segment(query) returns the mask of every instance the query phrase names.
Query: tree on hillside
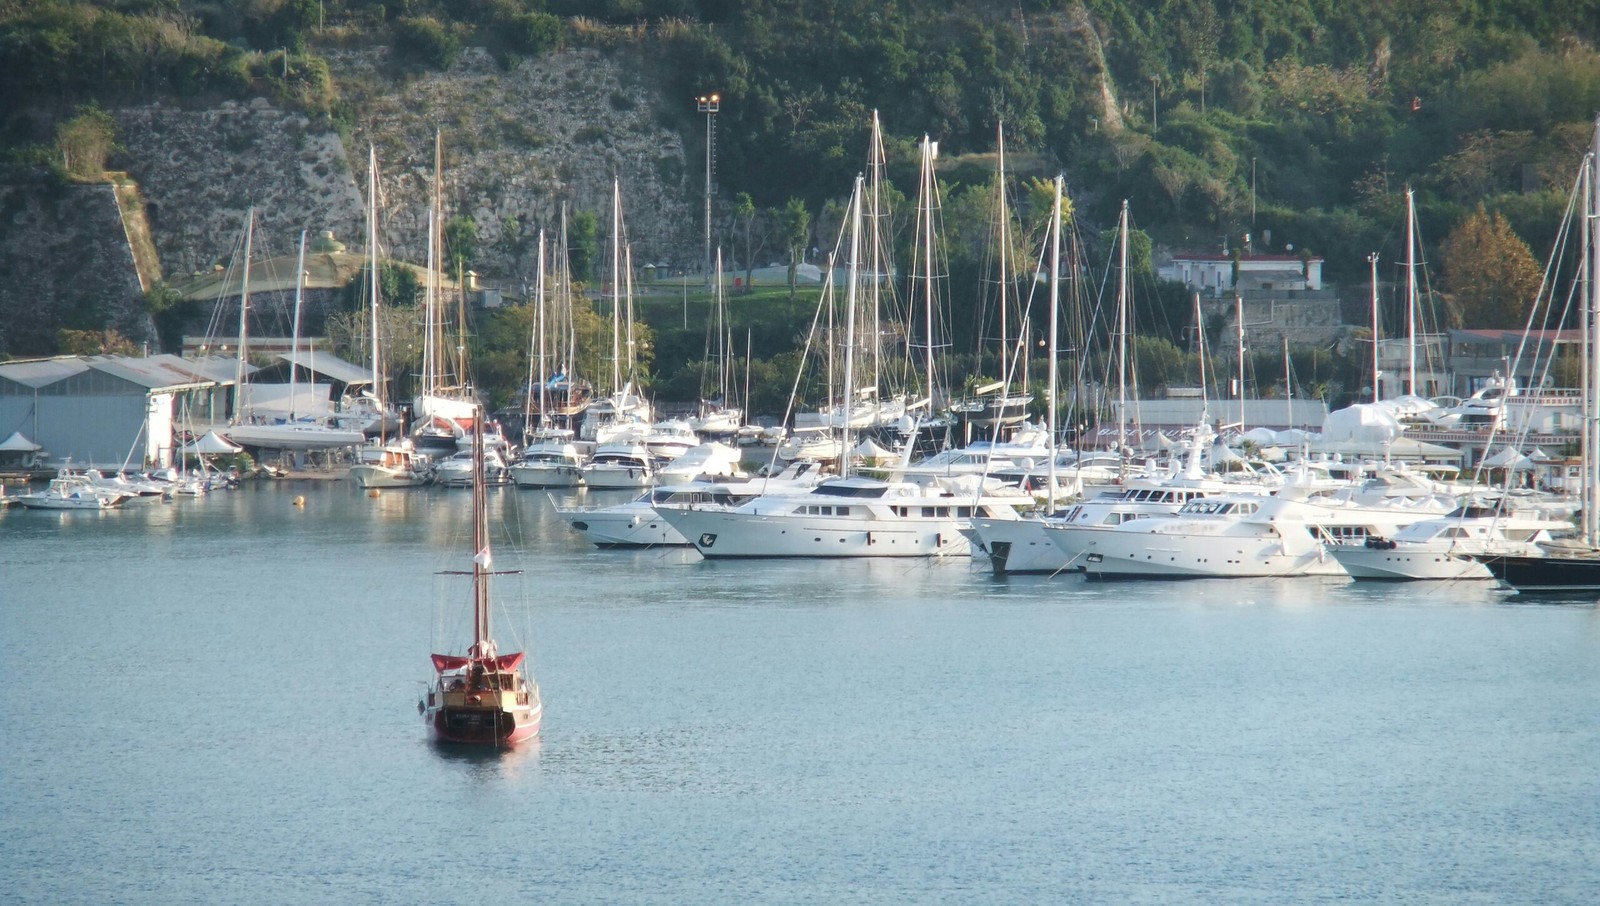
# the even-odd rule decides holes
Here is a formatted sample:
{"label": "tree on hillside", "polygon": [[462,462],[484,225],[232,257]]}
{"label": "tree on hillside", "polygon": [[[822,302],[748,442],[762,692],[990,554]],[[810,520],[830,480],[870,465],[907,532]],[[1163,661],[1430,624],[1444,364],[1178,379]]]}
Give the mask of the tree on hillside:
{"label": "tree on hillside", "polygon": [[796,290],[797,268],[810,233],[810,214],[803,200],[799,198],[791,198],[780,213],[780,232],[782,241],[789,254],[788,277],[790,297],[794,297]]}
{"label": "tree on hillside", "polygon": [[1514,233],[1505,218],[1497,212],[1490,216],[1481,205],[1452,231],[1441,246],[1443,280],[1450,293],[1454,310],[1462,326],[1472,328],[1513,328],[1522,326],[1541,281],[1541,268],[1526,243]]}
{"label": "tree on hillside", "polygon": [[743,245],[742,257],[745,267],[745,277],[744,284],[746,291],[750,288],[755,261],[758,250],[757,239],[761,240],[761,245],[765,245],[765,237],[755,234],[754,227],[757,216],[757,209],[750,194],[746,192],[739,192],[736,197],[734,205],[734,216],[742,235]]}
{"label": "tree on hillside", "polygon": [[75,179],[98,180],[102,178],[109,155],[118,149],[115,138],[115,125],[110,115],[96,103],[79,106],[77,116],[57,128],[57,142],[63,169]]}
{"label": "tree on hillside", "polygon": [[573,281],[587,284],[595,280],[595,269],[599,256],[599,219],[593,211],[579,211],[574,213],[567,226],[568,260]]}

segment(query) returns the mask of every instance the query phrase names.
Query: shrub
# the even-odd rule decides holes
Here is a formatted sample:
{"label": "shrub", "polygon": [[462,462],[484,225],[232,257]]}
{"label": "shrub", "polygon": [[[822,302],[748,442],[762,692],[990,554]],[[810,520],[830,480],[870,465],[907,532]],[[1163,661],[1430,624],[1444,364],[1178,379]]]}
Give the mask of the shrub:
{"label": "shrub", "polygon": [[461,49],[460,41],[448,27],[432,17],[412,17],[399,19],[394,28],[394,46],[397,53],[403,58],[439,69],[448,69],[459,56]]}
{"label": "shrub", "polygon": [[536,55],[558,47],[564,38],[564,30],[561,20],[556,16],[546,13],[528,13],[515,16],[510,22],[508,38],[518,51],[532,55]]}

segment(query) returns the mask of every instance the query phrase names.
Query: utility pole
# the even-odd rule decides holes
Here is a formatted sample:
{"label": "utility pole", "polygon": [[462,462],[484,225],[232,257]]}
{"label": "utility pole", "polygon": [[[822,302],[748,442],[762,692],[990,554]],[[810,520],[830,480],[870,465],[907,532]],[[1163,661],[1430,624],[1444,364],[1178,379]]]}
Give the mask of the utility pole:
{"label": "utility pole", "polygon": [[706,115],[706,158],[705,181],[705,226],[704,269],[707,291],[712,288],[711,258],[712,176],[713,171],[714,117],[720,108],[720,95],[716,93],[697,97],[697,110]]}

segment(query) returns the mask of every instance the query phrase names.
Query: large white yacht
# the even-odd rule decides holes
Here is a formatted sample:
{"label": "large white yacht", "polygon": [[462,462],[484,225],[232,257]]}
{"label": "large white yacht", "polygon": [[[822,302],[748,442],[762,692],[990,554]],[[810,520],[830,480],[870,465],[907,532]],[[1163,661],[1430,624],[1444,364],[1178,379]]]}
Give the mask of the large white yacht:
{"label": "large white yacht", "polygon": [[1440,496],[1398,496],[1369,499],[1342,492],[1317,494],[1306,498],[1245,495],[1194,499],[1172,516],[1137,519],[1096,534],[1084,547],[1081,560],[1089,578],[1214,578],[1346,575],[1342,567],[1324,550],[1325,542],[1364,543],[1368,537],[1389,537],[1413,522],[1442,515],[1455,507],[1454,499]]}
{"label": "large white yacht", "polygon": [[1327,544],[1328,552],[1353,578],[1387,580],[1488,580],[1494,578],[1488,567],[1472,555],[1505,556],[1540,556],[1545,552],[1538,544],[1575,528],[1572,522],[1558,513],[1539,508],[1508,508],[1484,501],[1472,501],[1442,517],[1414,522],[1388,538],[1372,537],[1364,541]]}
{"label": "large white yacht", "polygon": [[[1019,519],[977,517],[973,519],[974,540],[989,557],[994,574],[1021,573],[1053,573],[1083,570],[1080,541],[1085,529],[1106,530],[1135,519],[1176,514],[1186,502],[1206,495],[1205,490],[1181,488],[1130,488],[1121,491],[1107,492],[1048,516]],[[1072,541],[1060,536],[1064,530],[1077,530]]]}
{"label": "large white yacht", "polygon": [[921,557],[969,555],[971,545],[965,534],[973,517],[1017,518],[1017,508],[1031,503],[1031,497],[1016,489],[987,485],[979,480],[948,480],[934,487],[855,477],[826,481],[804,495],[765,495],[731,510],[691,508],[658,510],[705,558],[805,557]]}
{"label": "large white yacht", "polygon": [[690,542],[656,511],[661,508],[690,506],[732,508],[766,493],[799,494],[814,486],[824,477],[817,462],[793,463],[777,476],[740,480],[693,480],[655,488],[625,503],[596,506],[555,506],[557,512],[569,527],[602,548],[688,546]]}

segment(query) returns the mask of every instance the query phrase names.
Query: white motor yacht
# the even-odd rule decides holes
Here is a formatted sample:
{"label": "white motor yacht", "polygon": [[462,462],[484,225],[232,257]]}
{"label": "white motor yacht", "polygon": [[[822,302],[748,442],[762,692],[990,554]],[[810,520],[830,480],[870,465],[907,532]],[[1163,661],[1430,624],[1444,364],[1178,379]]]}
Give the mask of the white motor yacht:
{"label": "white motor yacht", "polygon": [[642,489],[655,484],[655,471],[652,458],[646,448],[636,443],[601,444],[587,465],[583,469],[583,481],[591,489]]}
{"label": "white motor yacht", "polygon": [[765,494],[802,494],[825,477],[815,462],[794,463],[776,476],[733,481],[692,481],[653,489],[628,502],[601,506],[556,506],[557,511],[571,529],[582,534],[601,548],[667,546],[687,546],[690,542],[659,514],[659,509],[689,507],[730,509]]}
{"label": "white motor yacht", "polygon": [[584,482],[582,458],[573,442],[573,432],[565,429],[544,429],[536,434],[533,441],[510,466],[512,477],[519,488],[568,488],[581,486]]}
{"label": "white motor yacht", "polygon": [[433,472],[429,457],[418,452],[410,439],[406,438],[396,442],[362,447],[360,461],[351,467],[349,475],[361,488],[393,488],[421,486],[432,480]]}
{"label": "white motor yacht", "polygon": [[913,557],[962,556],[970,553],[970,543],[965,534],[973,517],[1017,518],[1017,508],[1031,503],[1031,497],[1015,489],[973,480],[950,479],[934,487],[853,477],[829,480],[804,494],[776,494],[762,496],[731,510],[690,508],[657,510],[706,558],[795,557]]}
{"label": "white motor yacht", "polygon": [[1539,545],[1575,528],[1569,518],[1540,508],[1514,509],[1491,502],[1472,501],[1442,517],[1418,521],[1397,531],[1392,537],[1370,537],[1359,543],[1352,542],[1327,544],[1328,552],[1352,578],[1386,580],[1489,580],[1494,578],[1488,567],[1473,556],[1541,556],[1545,550]]}
{"label": "white motor yacht", "polygon": [[1083,547],[1082,563],[1089,578],[1217,578],[1346,575],[1342,568],[1322,546],[1327,542],[1362,543],[1369,537],[1388,537],[1412,522],[1441,515],[1453,508],[1454,500],[1440,497],[1397,497],[1368,501],[1330,494],[1303,499],[1243,495],[1194,499],[1172,516],[1137,519],[1095,534]]}
{"label": "white motor yacht", "polygon": [[131,495],[113,490],[96,487],[85,475],[63,472],[56,478],[51,480],[44,491],[18,495],[14,500],[23,507],[33,509],[68,510],[99,510],[120,507]]}
{"label": "white motor yacht", "polygon": [[708,442],[694,447],[657,470],[658,481],[664,484],[683,484],[700,478],[715,479],[727,479],[744,477],[741,467],[742,454],[739,449],[719,442]]}
{"label": "white motor yacht", "polygon": [[[453,455],[433,465],[433,482],[446,487],[473,487],[474,464],[472,451],[468,450]],[[510,482],[510,474],[503,460],[498,453],[485,449],[483,456],[484,483],[491,486],[504,485]]]}

